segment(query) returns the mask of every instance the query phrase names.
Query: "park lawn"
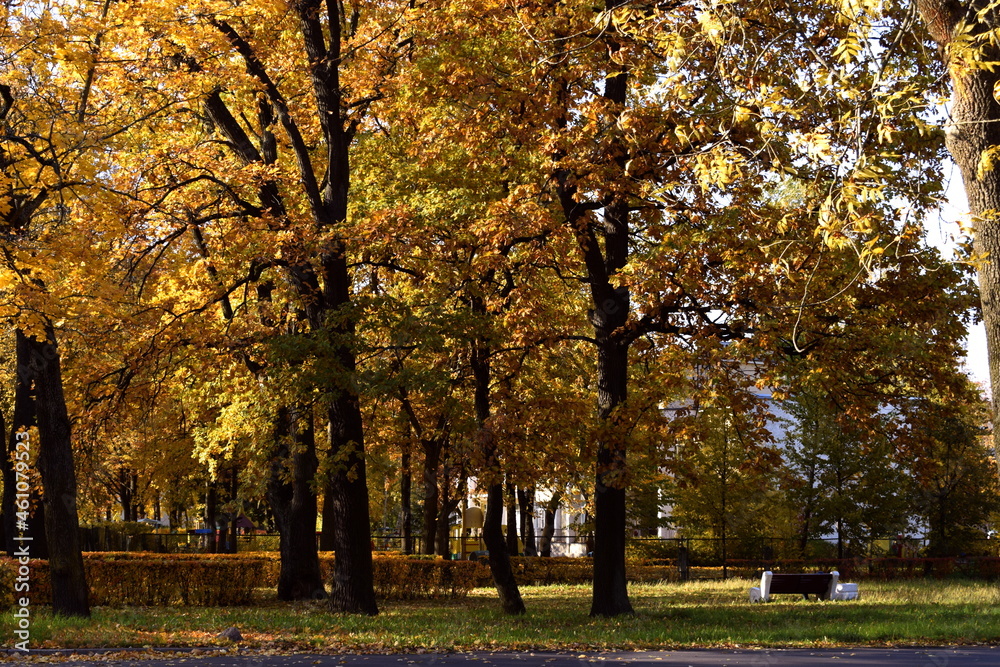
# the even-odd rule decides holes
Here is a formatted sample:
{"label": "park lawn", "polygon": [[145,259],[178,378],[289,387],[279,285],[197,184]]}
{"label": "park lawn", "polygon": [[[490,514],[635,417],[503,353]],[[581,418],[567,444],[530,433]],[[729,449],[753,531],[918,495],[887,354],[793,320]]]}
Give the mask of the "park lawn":
{"label": "park lawn", "polygon": [[[229,626],[239,627],[245,639],[240,645],[252,648],[383,652],[411,650],[518,649],[589,650],[697,647],[802,647],[935,645],[1000,643],[1000,584],[959,580],[941,581],[861,582],[861,600],[846,602],[803,601],[799,596],[778,596],[767,605],[750,605],[746,590],[755,583],[744,579],[723,581],[631,585],[630,594],[636,615],[612,619],[588,617],[590,589],[586,586],[535,586],[522,588],[529,613],[520,617],[508,617],[499,612],[494,590],[478,588],[466,599],[382,603],[379,617],[330,614],[321,603],[280,603],[271,599],[250,607],[208,608],[96,608],[90,621],[54,618],[42,608],[32,617],[31,648],[210,646],[231,646],[215,635]],[[0,623],[5,648],[12,646],[13,617],[7,612]]]}

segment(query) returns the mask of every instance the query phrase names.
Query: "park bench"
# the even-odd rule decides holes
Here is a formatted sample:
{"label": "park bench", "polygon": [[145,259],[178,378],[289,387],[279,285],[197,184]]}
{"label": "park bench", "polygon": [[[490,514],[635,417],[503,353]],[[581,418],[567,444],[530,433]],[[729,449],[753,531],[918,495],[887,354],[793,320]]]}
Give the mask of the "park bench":
{"label": "park bench", "polygon": [[768,602],[773,594],[801,594],[806,600],[810,594],[817,595],[819,599],[834,599],[837,588],[839,573],[835,571],[828,573],[808,573],[796,574],[774,573],[766,571],[762,574],[760,586],[750,589],[750,602]]}

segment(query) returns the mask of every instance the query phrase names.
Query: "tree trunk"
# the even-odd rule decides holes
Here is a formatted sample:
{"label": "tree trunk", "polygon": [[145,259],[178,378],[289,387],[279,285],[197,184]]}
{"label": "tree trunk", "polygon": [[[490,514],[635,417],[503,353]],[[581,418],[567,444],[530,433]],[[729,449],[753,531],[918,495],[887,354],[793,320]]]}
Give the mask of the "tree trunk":
{"label": "tree trunk", "polygon": [[421,440],[424,456],[423,473],[422,478],[424,491],[423,510],[423,523],[422,554],[431,555],[435,553],[439,507],[439,496],[438,471],[441,449],[439,441],[435,438]]}
{"label": "tree trunk", "polygon": [[[348,107],[341,82],[342,51],[343,4],[318,0],[301,0],[290,5],[297,16],[312,92],[312,109],[305,97],[297,94],[296,103],[302,113],[310,111],[322,130],[322,138],[315,142],[320,156],[314,163],[310,147],[291,112],[290,106],[249,42],[223,20],[212,21],[246,63],[247,69],[262,84],[268,103],[259,106],[263,127],[281,126],[296,158],[297,182],[317,231],[327,238],[320,250],[285,268],[286,275],[297,294],[300,310],[320,350],[317,361],[325,372],[315,388],[326,402],[330,464],[324,494],[322,549],[336,551],[329,604],[334,611],[377,614],[371,556],[371,536],[362,415],[358,396],[352,285],[345,245],[341,235],[348,216],[350,181],[349,149],[356,129],[348,119]],[[217,94],[207,97],[210,117],[227,139],[229,147],[246,163],[276,163],[277,144],[269,130],[261,134],[262,151],[256,148]],[[285,207],[278,187],[261,188],[260,199],[276,218]]]}
{"label": "tree trunk", "polygon": [[534,557],[538,555],[536,544],[536,539],[534,527],[534,503],[535,489],[533,486],[529,489],[518,489],[518,503],[520,510],[520,531],[522,538],[524,549],[524,555],[527,557]]}
{"label": "tree trunk", "polygon": [[[411,458],[411,444],[408,437],[402,447],[400,470],[401,522],[402,550],[405,555],[413,554],[412,525],[411,487],[412,481]],[[408,433],[410,428],[407,421]]]}
{"label": "tree trunk", "polygon": [[138,485],[138,475],[125,465],[118,469],[118,477],[115,487],[120,503],[122,510],[122,521],[127,522],[133,522],[137,520],[136,505],[136,493]]}
{"label": "tree trunk", "polygon": [[282,407],[274,423],[274,449],[268,495],[279,535],[280,569],[277,593],[279,600],[319,599],[326,596],[321,574],[315,537],[317,509],[317,499],[312,483],[318,468],[312,416],[309,409],[292,410]]}
{"label": "tree trunk", "polygon": [[[509,554],[504,539],[502,527],[503,501],[502,475],[495,437],[488,424],[491,410],[490,382],[491,374],[488,348],[480,341],[472,349],[471,362],[475,383],[474,401],[479,438],[485,455],[485,467],[482,478],[487,482],[487,508],[484,520],[483,539],[488,551],[490,568],[503,612],[515,615],[525,614],[525,606],[513,573]],[[477,312],[486,312],[481,300],[473,299],[473,309]]]}
{"label": "tree trunk", "polygon": [[[376,615],[379,610],[375,599],[367,482],[363,442],[363,427],[357,394],[343,390],[333,399],[329,412],[329,439],[334,467],[330,470],[326,493],[326,498],[334,517],[334,570],[330,595],[331,609],[342,612]],[[354,376],[353,357],[351,353],[350,376]]]}
{"label": "tree trunk", "polygon": [[614,411],[626,401],[627,363],[628,349],[612,340],[602,340],[598,333],[599,348],[598,365],[598,412],[602,422],[611,424],[598,444],[595,489],[594,560],[593,598],[590,615],[610,616],[634,613],[628,597],[625,564],[626,505],[625,474],[626,452],[624,437],[614,423]]}
{"label": "tree trunk", "polygon": [[322,510],[322,525],[319,540],[319,551],[332,552],[334,549],[334,529],[335,521],[333,504],[327,494],[329,488],[327,484],[324,487],[324,502]]}
{"label": "tree trunk", "polygon": [[205,518],[206,526],[209,530],[208,553],[217,553],[216,525],[217,511],[217,497],[216,482],[212,480],[207,481],[206,502],[206,511]]}
{"label": "tree trunk", "polygon": [[520,555],[520,550],[519,537],[517,531],[517,512],[516,489],[515,485],[508,482],[506,485],[506,508],[507,518],[506,543],[508,552],[514,555]]}
{"label": "tree trunk", "polygon": [[[993,167],[980,169],[984,152],[1000,145],[1000,107],[995,92],[1000,81],[1000,69],[972,65],[959,53],[949,62],[953,91],[951,121],[946,130],[946,144],[953,159],[960,169],[974,223],[974,252],[982,260],[977,265],[983,321],[985,325],[992,392],[993,424],[1000,423],[1000,258],[1000,169]],[[942,53],[946,53],[957,28],[964,22],[969,31],[969,36],[981,35],[1000,26],[1000,16],[996,7],[985,10],[991,4],[985,0],[959,2],[955,0],[917,0],[917,7],[933,39],[940,45]],[[1000,57],[1000,49],[989,45],[980,56],[982,62],[996,62]]]}
{"label": "tree trunk", "polygon": [[450,530],[451,527],[449,519],[451,514],[458,506],[458,500],[453,498],[446,498],[442,504],[437,524],[436,545],[436,554],[447,559],[451,557]]}
{"label": "tree trunk", "polygon": [[64,399],[60,360],[54,330],[46,325],[43,341],[17,330],[17,345],[19,350],[24,349],[27,357],[32,360],[31,373],[35,390],[36,414],[39,437],[38,450],[38,466],[42,481],[45,510],[45,529],[49,550],[49,569],[53,612],[58,615],[90,617],[87,585],[80,544],[77,508],[77,490],[73,458],[70,423]]}
{"label": "tree trunk", "polygon": [[234,554],[238,553],[238,520],[240,513],[238,471],[235,461],[230,471],[230,501],[233,507],[230,520],[227,553]]}
{"label": "tree trunk", "polygon": [[[32,470],[29,465],[28,478],[29,488],[29,518],[27,531],[17,529],[16,522],[16,512],[14,508],[16,501],[24,499],[16,497],[18,493],[24,493],[23,485],[18,492],[16,471],[11,467],[11,481],[9,485],[4,477],[4,507],[11,507],[11,512],[5,514],[5,548],[12,557],[16,549],[23,543],[13,539],[21,533],[30,539],[30,551],[33,558],[48,559],[48,546],[45,528],[45,516],[43,499],[37,488],[37,470]],[[8,442],[8,451],[12,454],[17,451],[17,431],[36,426],[36,406],[32,381],[32,366],[45,360],[32,360],[26,345],[18,345],[16,349],[16,369],[13,416]]]}
{"label": "tree trunk", "polygon": [[[16,441],[12,440],[4,448],[3,454],[0,458],[0,479],[3,485],[3,494],[0,503],[0,538],[3,542],[3,547],[8,556],[12,556],[14,548],[15,512],[15,488],[16,484],[13,453]],[[4,441],[7,436],[6,421],[1,410],[0,412],[0,441]]]}
{"label": "tree trunk", "polygon": [[543,557],[551,557],[551,552],[552,540],[555,529],[555,519],[562,497],[562,493],[557,491],[552,496],[545,506],[544,513],[544,521],[541,539],[541,544],[540,555]]}

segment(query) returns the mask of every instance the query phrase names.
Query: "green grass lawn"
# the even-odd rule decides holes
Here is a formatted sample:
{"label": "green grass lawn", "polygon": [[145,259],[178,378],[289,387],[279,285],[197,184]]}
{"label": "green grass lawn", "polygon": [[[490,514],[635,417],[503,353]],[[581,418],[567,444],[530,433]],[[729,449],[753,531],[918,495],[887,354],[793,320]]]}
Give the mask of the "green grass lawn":
{"label": "green grass lawn", "polygon": [[[589,618],[589,586],[526,587],[522,590],[529,613],[519,618],[500,614],[494,590],[477,589],[468,599],[381,603],[382,614],[374,618],[332,614],[320,603],[281,603],[271,600],[252,607],[210,608],[96,608],[90,621],[57,619],[40,609],[31,621],[31,648],[62,647],[222,646],[229,643],[214,636],[229,625],[238,627],[246,639],[241,645],[260,648],[337,649],[357,651],[495,649],[564,649],[571,650],[759,646],[928,645],[1000,643],[1000,584],[966,581],[861,582],[861,600],[846,602],[807,602],[796,596],[778,596],[767,605],[751,605],[747,600],[748,579],[727,581],[631,585],[630,592],[636,615],[613,619]],[[13,626],[11,613],[5,613],[0,628],[6,648],[12,646]]]}

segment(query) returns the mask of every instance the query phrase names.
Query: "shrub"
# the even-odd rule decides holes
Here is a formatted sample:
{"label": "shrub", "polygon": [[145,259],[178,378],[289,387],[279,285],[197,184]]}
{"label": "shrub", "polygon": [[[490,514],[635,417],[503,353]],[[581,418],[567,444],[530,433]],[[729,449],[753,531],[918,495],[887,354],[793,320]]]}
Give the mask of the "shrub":
{"label": "shrub", "polygon": [[[253,600],[254,590],[264,581],[277,578],[270,573],[274,566],[270,558],[217,555],[155,555],[136,553],[86,553],[83,558],[92,604],[102,606],[127,605],[149,606],[158,605],[184,605],[217,606],[248,604]],[[51,598],[48,564],[46,560],[31,560],[30,597],[33,604],[48,603]],[[5,570],[15,565],[11,559],[5,559]]]}
{"label": "shrub", "polygon": [[[463,597],[480,584],[483,578],[489,576],[488,568],[480,563],[464,561],[418,559],[400,555],[380,555],[373,555],[373,565],[376,596],[385,599],[407,599],[433,597]],[[332,572],[332,557],[329,566]]]}

